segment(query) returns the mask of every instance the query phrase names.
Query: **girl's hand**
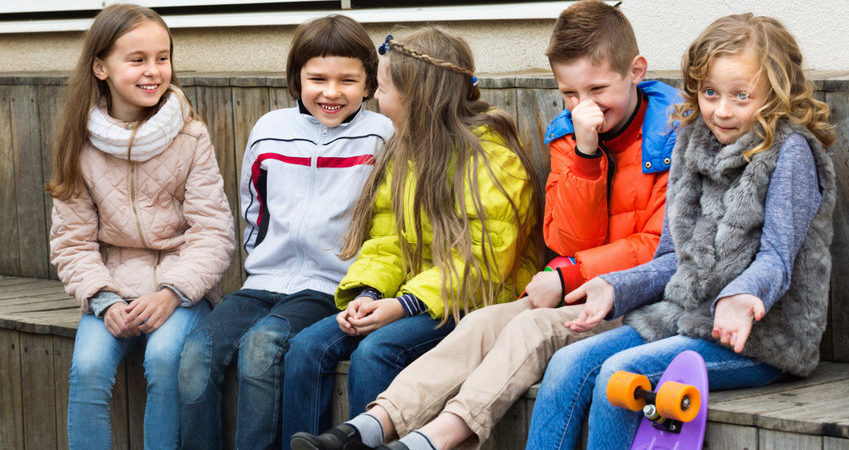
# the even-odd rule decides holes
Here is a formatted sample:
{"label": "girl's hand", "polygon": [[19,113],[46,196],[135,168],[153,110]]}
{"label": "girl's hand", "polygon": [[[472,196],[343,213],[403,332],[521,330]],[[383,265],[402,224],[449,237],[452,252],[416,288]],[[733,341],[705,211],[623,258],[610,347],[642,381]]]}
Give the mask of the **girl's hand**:
{"label": "girl's hand", "polygon": [[351,318],[350,321],[356,331],[356,335],[364,336],[377,329],[387,324],[404,317],[406,314],[400,302],[397,298],[386,298],[363,305],[359,310],[365,314],[360,318]]}
{"label": "girl's hand", "polygon": [[136,325],[125,325],[125,319],[128,313],[124,310],[126,305],[122,302],[114,303],[108,307],[103,315],[106,328],[111,334],[117,338],[126,338],[139,336],[141,332]]}
{"label": "girl's hand", "polygon": [[170,288],[164,288],[159,291],[141,296],[132,301],[129,305],[124,308],[127,314],[124,321],[125,326],[136,325],[141,332],[149,334],[157,330],[170,316],[180,304],[180,298]]}
{"label": "girl's hand", "polygon": [[584,332],[590,330],[599,324],[610,311],[613,307],[615,296],[615,288],[609,283],[600,277],[596,277],[583,284],[573,291],[566,295],[564,299],[567,304],[573,304],[586,296],[586,303],[577,318],[564,324],[567,327],[576,332]]}
{"label": "girl's hand", "polygon": [[761,299],[749,294],[738,294],[719,299],[716,304],[714,316],[714,326],[711,335],[722,344],[731,347],[737,354],[742,351],[750,333],[753,322],[761,320],[765,314],[765,308]]}
{"label": "girl's hand", "polygon": [[343,332],[351,336],[356,336],[357,334],[356,330],[351,323],[351,319],[361,318],[364,314],[362,311],[364,306],[375,301],[375,300],[366,296],[361,297],[357,297],[347,305],[346,309],[339,313],[336,318],[340,328]]}
{"label": "girl's hand", "polygon": [[535,275],[525,289],[529,300],[535,308],[553,308],[561,301],[561,289],[560,278],[556,271],[541,271]]}

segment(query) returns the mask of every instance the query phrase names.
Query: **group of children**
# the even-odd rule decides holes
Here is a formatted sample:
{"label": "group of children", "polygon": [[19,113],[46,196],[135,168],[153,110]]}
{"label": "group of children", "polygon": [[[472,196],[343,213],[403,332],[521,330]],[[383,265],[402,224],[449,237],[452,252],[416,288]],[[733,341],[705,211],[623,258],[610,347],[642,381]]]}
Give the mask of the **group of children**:
{"label": "group of children", "polygon": [[[337,14],[298,26],[287,62],[287,86],[298,106],[266,113],[254,126],[244,151],[240,195],[247,280],[240,290],[221,298],[217,285],[234,251],[233,223],[209,136],[181,89],[172,65],[173,41],[164,20],[148,8],[124,4],[108,6],[96,17],[71,80],[54,145],[54,174],[46,189],[54,197],[50,253],[61,280],[83,308],[71,365],[68,424],[70,448],[111,448],[109,402],[118,364],[138,342],[145,344],[145,448],[220,448],[222,444],[222,388],[226,368],[238,357],[237,447],[312,449],[442,449],[480,446],[513,402],[541,378],[527,445],[529,449],[574,448],[586,417],[590,448],[626,448],[636,432],[640,414],[613,407],[605,399],[606,380],[617,370],[639,371],[655,382],[674,356],[686,349],[698,351],[707,363],[711,390],[750,387],[813,371],[826,318],[835,176],[827,148],[835,139],[827,105],[814,99],[794,37],[775,19],[744,14],[718,18],[690,46],[682,59],[683,90],[645,79],[647,67],[628,21],[618,9],[598,0],[583,0],[562,11],[546,53],[566,107],[545,131],[552,159],[543,197],[541,177],[522,147],[512,118],[481,100],[471,49],[463,39],[439,26],[386,37],[377,50],[360,23]],[[330,409],[335,366],[348,358],[349,421],[331,428]],[[559,256],[543,272],[543,243]],[[382,115],[362,108],[373,95]]]}

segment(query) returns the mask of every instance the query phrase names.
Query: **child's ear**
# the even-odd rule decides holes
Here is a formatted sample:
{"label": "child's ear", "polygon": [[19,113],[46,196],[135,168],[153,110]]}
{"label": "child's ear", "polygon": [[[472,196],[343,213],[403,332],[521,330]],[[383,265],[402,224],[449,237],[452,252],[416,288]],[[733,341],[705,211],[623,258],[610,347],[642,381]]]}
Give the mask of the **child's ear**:
{"label": "child's ear", "polygon": [[641,55],[636,55],[632,61],[630,68],[630,73],[632,80],[632,84],[636,85],[643,81],[647,73],[647,61],[645,57]]}
{"label": "child's ear", "polygon": [[104,66],[103,61],[99,58],[95,57],[92,66],[92,71],[96,78],[102,81],[106,80],[108,76]]}

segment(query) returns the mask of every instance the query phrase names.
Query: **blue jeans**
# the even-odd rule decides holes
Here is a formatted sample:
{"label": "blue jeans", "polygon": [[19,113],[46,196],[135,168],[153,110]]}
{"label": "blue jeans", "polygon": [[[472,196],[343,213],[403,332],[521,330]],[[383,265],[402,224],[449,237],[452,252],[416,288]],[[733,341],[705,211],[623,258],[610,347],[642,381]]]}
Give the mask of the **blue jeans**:
{"label": "blue jeans", "polygon": [[606,385],[611,375],[618,370],[642,373],[647,376],[654,386],[671,360],[684,350],[693,350],[700,354],[706,362],[710,390],[723,390],[759,386],[771,383],[783,376],[779,370],[769,365],[735,353],[715,342],[678,335],[646,344],[634,329],[626,325],[569,345],[555,353],[547,368],[537,396],[530,427],[527,449],[573,449],[580,436],[582,422],[589,408],[589,430],[588,449],[626,449],[630,447],[643,413],[615,407],[606,400]]}
{"label": "blue jeans", "polygon": [[331,295],[312,290],[305,290],[289,295],[259,290],[244,289],[226,296],[221,304],[212,311],[186,339],[179,371],[179,388],[181,408],[180,421],[183,431],[182,448],[213,449],[222,448],[222,388],[225,371],[238,351],[238,401],[236,447],[242,449],[280,448],[280,403],[282,399],[282,362],[292,336],[318,320],[338,311]]}
{"label": "blue jeans", "polygon": [[347,379],[349,416],[353,417],[365,411],[367,404],[377,398],[378,394],[385,390],[400,371],[417,358],[432,348],[454,328],[454,322],[451,318],[443,326],[438,326],[440,320],[432,319],[427,313],[393,321],[363,337],[351,337],[341,331],[335,317],[328,317],[306,329],[292,340],[290,352],[286,355],[283,412],[283,449],[289,448],[289,441],[294,433],[301,431],[317,434],[330,427],[330,407],[336,365],[340,361],[350,358],[351,364]]}
{"label": "blue jeans", "polygon": [[69,449],[112,449],[112,442],[109,405],[118,365],[139,342],[145,343],[144,367],[147,384],[147,395],[144,419],[144,449],[171,449],[177,447],[179,440],[179,405],[177,399],[177,376],[180,354],[186,335],[210,310],[208,303],[204,300],[189,308],[178,307],[162,326],[152,333],[131,338],[116,338],[106,329],[103,319],[87,313],[81,317],[76,335],[70,373],[68,420]]}

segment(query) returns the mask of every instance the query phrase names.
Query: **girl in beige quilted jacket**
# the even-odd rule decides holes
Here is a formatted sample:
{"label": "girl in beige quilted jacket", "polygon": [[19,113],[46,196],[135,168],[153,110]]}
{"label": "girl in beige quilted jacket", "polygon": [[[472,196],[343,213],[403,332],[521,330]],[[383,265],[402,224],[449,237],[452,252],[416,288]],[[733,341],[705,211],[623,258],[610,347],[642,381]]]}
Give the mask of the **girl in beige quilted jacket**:
{"label": "girl in beige quilted jacket", "polygon": [[215,287],[229,265],[234,248],[233,222],[207,129],[193,111],[172,72],[172,39],[164,20],[152,10],[134,5],[120,4],[106,7],[96,18],[85,39],[84,50],[69,83],[67,97],[55,139],[54,174],[46,189],[54,199],[50,245],[51,258],[68,293],[80,302],[84,314],[79,322],[71,367],[68,419],[69,448],[111,448],[109,402],[118,364],[139,342],[146,345],[144,362],[147,391],[144,431],[144,448],[177,448],[179,437],[177,378],[180,353],[186,335],[210,309],[210,303],[219,299]]}

